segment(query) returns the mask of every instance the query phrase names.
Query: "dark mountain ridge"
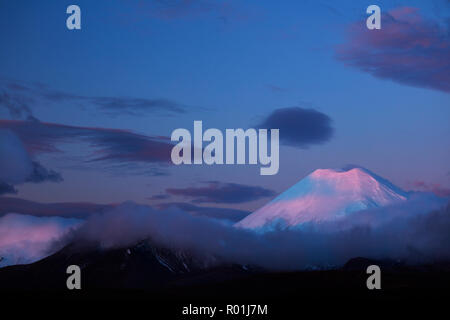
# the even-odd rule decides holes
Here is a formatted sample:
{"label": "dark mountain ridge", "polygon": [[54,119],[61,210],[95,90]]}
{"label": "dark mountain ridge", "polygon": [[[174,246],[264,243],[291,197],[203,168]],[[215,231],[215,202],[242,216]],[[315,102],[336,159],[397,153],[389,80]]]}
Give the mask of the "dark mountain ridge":
{"label": "dark mountain ridge", "polygon": [[[238,289],[234,294],[238,296],[247,290],[258,296],[272,295],[271,290],[258,291],[259,286],[266,286],[288,292],[302,288],[325,288],[333,290],[355,290],[365,289],[366,269],[371,264],[379,265],[383,273],[384,287],[397,288],[399,280],[405,288],[419,288],[423,287],[450,288],[450,262],[436,262],[432,264],[411,266],[401,261],[367,259],[362,257],[351,259],[342,267],[326,270],[286,272],[265,270],[256,266],[245,266],[220,262],[215,257],[201,258],[190,252],[165,248],[155,245],[149,239],[128,247],[108,249],[102,249],[96,245],[86,243],[69,245],[54,254],[32,264],[8,266],[0,269],[0,291],[9,290],[46,290],[67,291],[66,282],[68,276],[66,272],[68,265],[78,265],[81,269],[82,275],[81,279],[83,291],[107,290],[129,290],[136,289],[148,292],[165,292],[175,290],[181,292],[189,292],[191,288],[244,285],[245,283],[250,287]],[[428,278],[432,280],[423,282]]]}

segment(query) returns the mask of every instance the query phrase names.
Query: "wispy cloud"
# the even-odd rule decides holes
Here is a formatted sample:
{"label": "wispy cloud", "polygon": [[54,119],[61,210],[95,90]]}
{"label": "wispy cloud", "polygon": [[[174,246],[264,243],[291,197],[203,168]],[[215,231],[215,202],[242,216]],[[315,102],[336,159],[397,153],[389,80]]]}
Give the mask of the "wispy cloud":
{"label": "wispy cloud", "polygon": [[86,218],[95,213],[101,213],[114,207],[116,204],[100,204],[85,202],[71,202],[49,203],[44,203],[13,197],[0,197],[0,216],[14,212],[33,216],[42,217],[49,216],[47,217],[58,216],[68,218],[77,218],[79,219]]}
{"label": "wispy cloud", "polygon": [[0,128],[7,129],[13,132],[18,136],[30,153],[35,154],[50,152],[61,152],[60,146],[63,144],[77,142],[85,142],[91,149],[91,153],[87,161],[109,161],[122,163],[127,162],[147,162],[165,164],[171,163],[170,156],[172,144],[169,139],[164,137],[148,136],[131,132],[127,130],[93,127],[87,127],[73,126],[35,121],[7,120],[0,120]]}
{"label": "wispy cloud", "polygon": [[231,222],[236,222],[241,220],[250,214],[251,212],[243,210],[228,208],[223,208],[198,206],[191,203],[177,202],[171,202],[167,203],[163,203],[156,206],[161,209],[176,208],[180,209],[189,213],[196,216],[203,216],[223,220],[227,220]]}
{"label": "wispy cloud", "polygon": [[79,106],[86,107],[93,107],[109,115],[139,115],[151,113],[151,114],[168,115],[182,114],[187,112],[187,106],[169,99],[163,98],[121,97],[117,96],[87,96],[56,90],[44,85],[29,83],[24,83],[17,81],[0,79],[0,107],[4,108],[13,119],[34,119],[33,110],[33,105],[42,104],[66,102]]}
{"label": "wispy cloud", "polygon": [[242,203],[257,200],[263,198],[275,196],[275,192],[266,188],[233,183],[223,183],[216,181],[209,181],[206,186],[202,187],[174,188],[170,188],[166,189],[166,192],[173,195],[191,198],[193,202],[202,203]]}

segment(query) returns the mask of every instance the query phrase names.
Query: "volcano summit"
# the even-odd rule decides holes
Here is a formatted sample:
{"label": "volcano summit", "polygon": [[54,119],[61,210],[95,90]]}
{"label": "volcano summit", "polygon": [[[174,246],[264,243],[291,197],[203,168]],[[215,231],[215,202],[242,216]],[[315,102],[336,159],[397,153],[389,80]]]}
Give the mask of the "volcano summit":
{"label": "volcano summit", "polygon": [[385,179],[380,177],[366,169],[357,167],[346,170],[317,169],[263,207],[238,222],[235,226],[244,228],[257,229],[264,231],[279,227],[292,227],[308,222],[318,222],[336,220],[352,212],[389,205],[408,199],[408,193],[395,186]]}

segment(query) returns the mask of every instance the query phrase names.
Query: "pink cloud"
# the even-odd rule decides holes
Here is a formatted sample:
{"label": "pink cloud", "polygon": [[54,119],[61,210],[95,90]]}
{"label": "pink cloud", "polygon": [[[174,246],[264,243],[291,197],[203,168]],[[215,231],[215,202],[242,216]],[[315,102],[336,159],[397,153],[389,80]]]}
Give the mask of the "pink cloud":
{"label": "pink cloud", "polygon": [[415,181],[411,183],[412,190],[431,192],[441,197],[450,197],[450,188],[445,187],[438,183],[427,183],[423,181]]}
{"label": "pink cloud", "polygon": [[346,42],[336,47],[336,57],[347,65],[371,74],[377,78],[388,79],[407,85],[432,89],[446,92],[450,92],[450,44],[449,22],[444,26],[436,22],[423,18],[418,8],[401,7],[392,10],[382,15],[382,24],[380,30],[368,30],[363,20],[352,24],[347,28]]}

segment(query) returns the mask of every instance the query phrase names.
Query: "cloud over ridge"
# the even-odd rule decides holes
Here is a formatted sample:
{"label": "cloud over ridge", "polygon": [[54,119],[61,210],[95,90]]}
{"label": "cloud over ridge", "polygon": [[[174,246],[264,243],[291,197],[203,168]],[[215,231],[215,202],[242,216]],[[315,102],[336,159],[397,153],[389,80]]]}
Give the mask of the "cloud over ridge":
{"label": "cloud over ridge", "polygon": [[[116,206],[105,212],[93,215],[74,231],[48,240],[44,247],[49,248],[56,244],[55,250],[65,243],[82,242],[96,243],[104,249],[131,246],[144,239],[150,238],[157,244],[168,248],[186,250],[200,256],[214,256],[216,261],[258,265],[269,269],[288,270],[298,270],[314,266],[340,266],[353,257],[362,256],[375,259],[389,259],[402,260],[412,264],[450,259],[450,236],[448,232],[450,225],[450,205],[428,194],[418,194],[401,205],[374,209],[354,213],[344,219],[326,223],[306,225],[302,228],[278,230],[262,234],[236,228],[210,217],[194,216],[179,208],[157,209],[129,202]],[[0,230],[8,230],[8,223],[0,219]],[[0,253],[6,250],[0,246]]]}

